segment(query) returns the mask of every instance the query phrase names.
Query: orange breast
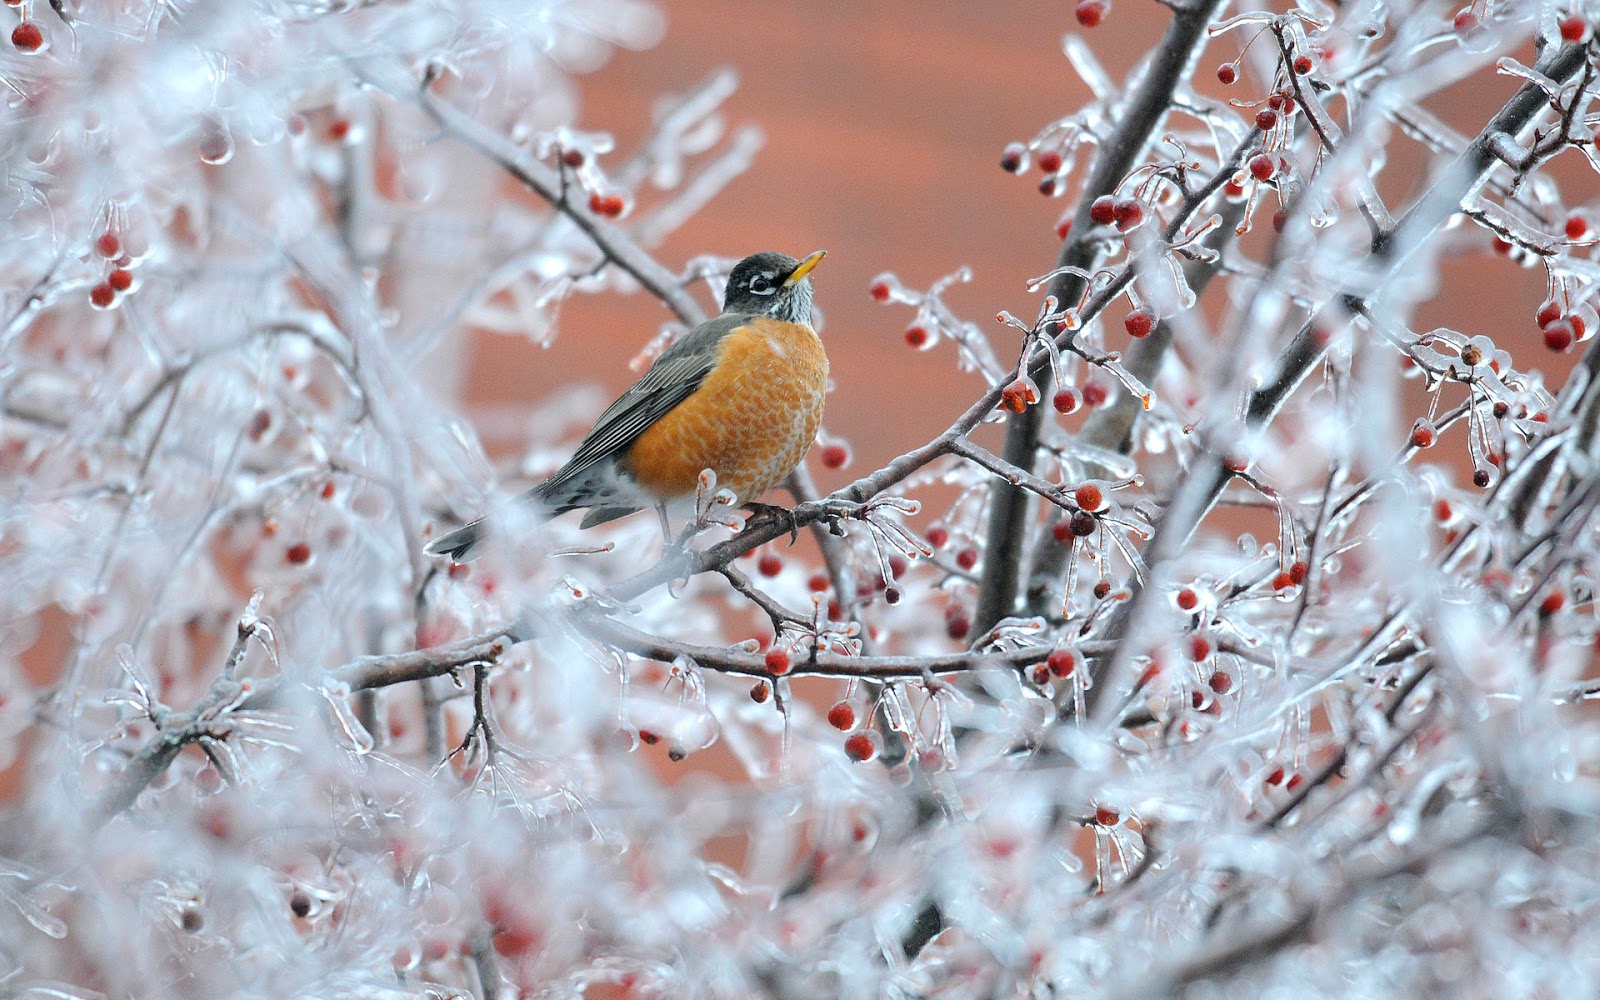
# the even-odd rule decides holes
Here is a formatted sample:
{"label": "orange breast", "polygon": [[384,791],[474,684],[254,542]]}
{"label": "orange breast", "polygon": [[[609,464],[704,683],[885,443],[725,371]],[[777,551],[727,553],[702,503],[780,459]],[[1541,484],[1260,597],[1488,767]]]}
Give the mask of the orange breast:
{"label": "orange breast", "polygon": [[828,364],[820,339],[809,326],[761,318],[735,330],[719,343],[719,363],[697,390],[639,437],[628,452],[626,466],[636,481],[657,498],[670,499],[694,493],[701,469],[714,469],[719,487],[731,489],[742,502],[755,500],[795,469],[815,439],[822,416]]}

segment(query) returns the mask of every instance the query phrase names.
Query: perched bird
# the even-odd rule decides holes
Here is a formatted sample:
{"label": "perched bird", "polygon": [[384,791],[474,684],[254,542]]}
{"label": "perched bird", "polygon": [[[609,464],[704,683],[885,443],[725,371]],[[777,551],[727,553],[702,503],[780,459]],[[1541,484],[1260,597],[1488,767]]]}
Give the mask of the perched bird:
{"label": "perched bird", "polygon": [[[562,469],[523,495],[549,517],[587,507],[583,529],[653,506],[662,510],[672,501],[695,494],[701,470],[714,470],[718,487],[730,489],[741,503],[752,503],[796,468],[815,439],[821,420],[829,365],[821,341],[810,324],[813,290],[808,275],[826,253],[820,250],[801,260],[776,252],[757,253],[739,262],[729,274],[722,315],[694,328],[661,354],[646,374],[603,412]],[[433,539],[426,547],[427,554],[462,560],[482,538],[482,518]]]}

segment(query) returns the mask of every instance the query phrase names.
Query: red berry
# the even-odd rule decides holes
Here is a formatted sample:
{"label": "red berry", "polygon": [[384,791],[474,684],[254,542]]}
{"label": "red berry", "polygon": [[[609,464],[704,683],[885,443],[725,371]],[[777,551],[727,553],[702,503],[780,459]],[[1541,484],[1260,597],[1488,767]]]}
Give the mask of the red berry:
{"label": "red berry", "polygon": [[1437,498],[1433,504],[1432,509],[1435,520],[1441,523],[1447,523],[1451,521],[1453,517],[1453,511],[1449,501],[1444,498]]}
{"label": "red berry", "polygon": [[764,576],[773,577],[777,575],[782,571],[784,564],[783,558],[777,553],[770,550],[762,553],[758,560],[757,567],[759,573]]}
{"label": "red berry", "polygon": [[1544,302],[1536,315],[1536,325],[1542,328],[1562,315],[1562,306],[1552,299]]}
{"label": "red berry", "polygon": [[1096,225],[1112,225],[1115,220],[1115,200],[1109,195],[1103,195],[1092,201],[1090,209],[1090,218]]}
{"label": "red berry", "polygon": [[113,260],[120,256],[122,252],[121,241],[115,233],[107,231],[99,236],[95,243],[95,250],[102,257],[108,260]]}
{"label": "red berry", "polygon": [[1543,340],[1546,347],[1555,352],[1564,352],[1570,349],[1576,338],[1576,332],[1571,321],[1566,318],[1558,318],[1545,325],[1543,329]]}
{"label": "red berry", "polygon": [[1197,593],[1192,588],[1184,587],[1176,594],[1176,602],[1179,608],[1185,611],[1192,611],[1198,606],[1199,600]]}
{"label": "red berry", "polygon": [[1102,0],[1079,0],[1075,9],[1075,15],[1080,25],[1086,28],[1095,28],[1102,22],[1109,5]]}
{"label": "red berry", "polygon": [[590,210],[596,214],[612,218],[622,215],[626,207],[626,203],[623,197],[617,194],[603,194],[596,192],[590,195],[589,205]]}
{"label": "red berry", "polygon": [[921,349],[928,345],[931,339],[928,330],[921,326],[912,326],[905,331],[904,338],[907,344],[917,349]]}
{"label": "red berry", "polygon": [[1043,663],[1039,663],[1032,666],[1030,672],[1030,678],[1035,685],[1041,687],[1047,684],[1050,679],[1050,673],[1047,665]]}
{"label": "red berry", "polygon": [[1027,153],[1026,148],[1022,143],[1014,142],[1009,144],[1004,148],[1000,162],[1002,169],[1014,174],[1019,174],[1025,170],[1027,165]]}
{"label": "red berry", "polygon": [[1071,414],[1079,408],[1081,402],[1077,393],[1070,388],[1062,388],[1055,393],[1052,400],[1054,408],[1062,414]]}
{"label": "red berry", "polygon": [[890,605],[898,605],[902,599],[903,595],[900,589],[894,586],[887,586],[884,591],[884,598],[886,603]]}
{"label": "red berry", "polygon": [[285,553],[286,560],[292,565],[302,565],[308,562],[311,556],[311,548],[307,542],[298,542],[288,547]]}
{"label": "red berry", "polygon": [[1294,562],[1289,569],[1289,574],[1292,584],[1298,586],[1303,584],[1308,576],[1309,570],[1308,563],[1302,560]]}
{"label": "red berry", "polygon": [[[958,641],[964,640],[970,632],[971,622],[965,611],[957,606],[947,610],[946,619],[946,632],[950,639]],[[956,611],[953,615],[948,612],[952,610]]]}
{"label": "red berry", "polygon": [[1058,678],[1066,678],[1073,674],[1077,665],[1077,654],[1069,648],[1056,648],[1049,654],[1046,663],[1049,673]]}
{"label": "red berry", "polygon": [[1550,616],[1561,610],[1564,604],[1564,594],[1557,588],[1548,593],[1541,603],[1539,611],[1542,616]]}
{"label": "red berry", "polygon": [[11,35],[12,44],[21,52],[32,53],[39,51],[44,46],[44,35],[37,22],[29,21],[23,21],[16,26]]}
{"label": "red berry", "polygon": [[1064,518],[1054,523],[1052,527],[1052,535],[1057,542],[1065,544],[1071,542],[1075,536],[1072,534],[1071,527],[1070,518]]}
{"label": "red berry", "polygon": [[1040,170],[1048,174],[1053,174],[1060,170],[1063,160],[1061,153],[1055,149],[1041,151],[1038,155],[1037,162]]}
{"label": "red berry", "polygon": [[1247,165],[1250,172],[1255,179],[1263,182],[1271,179],[1276,171],[1276,166],[1271,156],[1263,152],[1258,152],[1249,158]]}
{"label": "red berry", "polygon": [[115,290],[107,281],[94,285],[90,290],[90,300],[92,305],[100,309],[107,309],[115,302]]}
{"label": "red berry", "polygon": [[1117,811],[1106,807],[1100,807],[1096,809],[1095,822],[1102,826],[1116,826],[1120,821],[1120,817]]}
{"label": "red berry", "polygon": [[766,669],[775,676],[782,676],[788,673],[792,666],[788,651],[780,647],[773,647],[766,652],[764,662]]}
{"label": "red berry", "polygon": [[1081,387],[1082,398],[1085,405],[1092,407],[1103,404],[1108,397],[1108,390],[1104,385],[1096,381],[1089,381]]}
{"label": "red berry", "polygon": [[830,443],[822,449],[821,458],[822,464],[828,469],[841,469],[848,464],[850,457],[850,451],[846,445],[839,443]]}
{"label": "red berry", "polygon": [[1232,63],[1223,63],[1217,69],[1216,74],[1219,81],[1225,85],[1231,85],[1237,81],[1237,67]]}
{"label": "red berry", "polygon": [[1136,228],[1144,222],[1145,210],[1143,204],[1134,197],[1115,199],[1113,206],[1113,221],[1120,231],[1127,232]]}
{"label": "red berry", "polygon": [[1576,14],[1571,14],[1561,19],[1559,23],[1559,30],[1563,40],[1570,43],[1582,40],[1586,33],[1587,29],[1586,23],[1582,17]]}
{"label": "red berry", "polygon": [[1111,592],[1111,583],[1105,579],[1097,582],[1092,591],[1094,598],[1098,600],[1104,599]]}
{"label": "red berry", "polygon": [[1296,773],[1290,777],[1285,785],[1286,790],[1293,792],[1303,785],[1305,780],[1304,775]]}
{"label": "red berry", "polygon": [[1314,68],[1314,62],[1309,56],[1301,55],[1294,59],[1293,64],[1293,68],[1296,74],[1301,75],[1305,75],[1311,73]]}
{"label": "red berry", "polygon": [[1230,675],[1224,672],[1218,671],[1211,676],[1208,683],[1212,690],[1218,694],[1227,694],[1231,689],[1233,685],[1233,681]]}
{"label": "red berry", "polygon": [[979,554],[976,549],[971,547],[963,549],[957,553],[955,560],[958,566],[964,570],[972,570],[976,565],[979,558]]}
{"label": "red berry", "polygon": [[1572,324],[1575,339],[1581,341],[1585,338],[1586,324],[1581,315],[1575,313],[1566,317],[1567,321]]}
{"label": "red berry", "polygon": [[1292,577],[1290,573],[1286,571],[1279,571],[1273,578],[1271,582],[1272,588],[1277,591],[1287,590],[1294,585]]}
{"label": "red berry", "polygon": [[856,713],[854,708],[848,701],[840,701],[831,707],[827,714],[827,719],[830,725],[841,731],[849,731],[855,727],[856,719]]}
{"label": "red berry", "polygon": [[876,756],[877,748],[871,733],[861,732],[849,736],[844,743],[844,748],[848,756],[858,762],[865,762]]}
{"label": "red berry", "polygon": [[1475,30],[1479,25],[1478,17],[1468,8],[1464,8],[1456,14],[1453,20],[1453,28],[1458,34],[1465,35]]}
{"label": "red berry", "polygon": [[1069,521],[1069,529],[1074,536],[1085,537],[1094,533],[1098,523],[1092,514],[1084,510],[1080,510],[1073,513]]}
{"label": "red berry", "polygon": [[1582,237],[1587,230],[1587,222],[1582,216],[1575,214],[1567,218],[1564,228],[1567,238],[1571,240],[1576,240]]}
{"label": "red berry", "polygon": [[1285,769],[1279,766],[1269,773],[1269,775],[1264,779],[1264,783],[1272,786],[1281,785],[1285,777]]}
{"label": "red berry", "polygon": [[1125,318],[1125,328],[1130,336],[1141,339],[1149,335],[1153,328],[1155,320],[1154,314],[1147,308],[1141,307],[1127,314]]}
{"label": "red berry", "polygon": [[641,742],[647,745],[655,745],[659,742],[660,736],[651,731],[641,729],[638,732],[638,737]]}
{"label": "red berry", "polygon": [[1256,127],[1262,131],[1269,131],[1277,125],[1279,116],[1278,112],[1269,107],[1258,110],[1255,120]]}
{"label": "red berry", "polygon": [[1212,644],[1204,634],[1196,633],[1189,637],[1189,657],[1196,662],[1204,661],[1212,654]]}
{"label": "red berry", "polygon": [[1432,447],[1435,442],[1436,435],[1434,427],[1429,420],[1419,418],[1414,425],[1409,439],[1412,446],[1419,449]]}
{"label": "red berry", "polygon": [[471,574],[471,567],[469,564],[452,562],[447,571],[448,577],[453,580],[464,580],[469,578]]}
{"label": "red berry", "polygon": [[764,703],[768,700],[770,693],[770,689],[768,685],[765,681],[757,681],[750,690],[750,697],[752,701],[758,704]]}
{"label": "red berry", "polygon": [[1472,478],[1474,485],[1480,488],[1486,488],[1490,485],[1492,477],[1488,471],[1483,469],[1478,469],[1474,473]]}
{"label": "red berry", "polygon": [[1234,200],[1242,199],[1244,195],[1244,185],[1234,178],[1231,178],[1224,183],[1224,191],[1226,196]]}
{"label": "red berry", "polygon": [[939,525],[933,525],[928,531],[926,535],[926,540],[931,548],[940,549],[949,542],[949,533],[947,529]]}
{"label": "red berry", "polygon": [[1509,241],[1500,236],[1496,236],[1493,241],[1492,245],[1494,250],[1499,256],[1509,256],[1515,246]]}
{"label": "red berry", "polygon": [[1098,486],[1091,484],[1084,484],[1076,489],[1074,493],[1074,499],[1077,505],[1084,510],[1093,512],[1101,509],[1104,502],[1103,492]]}
{"label": "red berry", "polygon": [[1057,223],[1054,230],[1057,238],[1064,241],[1070,233],[1072,222],[1070,215],[1062,217]]}
{"label": "red berry", "polygon": [[887,281],[880,279],[872,283],[869,288],[869,295],[873,300],[881,303],[889,301],[891,294],[891,288]]}
{"label": "red berry", "polygon": [[122,268],[116,268],[111,271],[106,282],[117,292],[127,292],[133,284],[133,276],[131,272]]}

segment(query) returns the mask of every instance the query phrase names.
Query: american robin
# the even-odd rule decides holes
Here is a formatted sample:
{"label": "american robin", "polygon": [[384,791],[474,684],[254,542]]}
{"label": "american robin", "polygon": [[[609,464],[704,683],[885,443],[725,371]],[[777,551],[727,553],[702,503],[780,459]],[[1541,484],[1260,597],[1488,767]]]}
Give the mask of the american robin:
{"label": "american robin", "polygon": [[[646,374],[603,412],[562,469],[522,496],[550,517],[585,507],[584,529],[654,506],[659,509],[696,491],[701,470],[714,470],[718,487],[730,489],[741,503],[751,503],[784,478],[798,465],[815,438],[821,419],[829,365],[821,341],[810,324],[813,290],[808,275],[826,253],[820,250],[801,260],[776,252],[757,253],[736,264],[728,278],[722,315],[693,329],[661,354]],[[426,553],[465,559],[484,533],[481,518],[430,541]]]}

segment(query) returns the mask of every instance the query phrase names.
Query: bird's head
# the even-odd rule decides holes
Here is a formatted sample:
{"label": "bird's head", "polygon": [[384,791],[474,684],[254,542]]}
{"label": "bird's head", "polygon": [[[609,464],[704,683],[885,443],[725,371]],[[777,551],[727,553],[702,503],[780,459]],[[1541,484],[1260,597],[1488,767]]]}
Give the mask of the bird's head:
{"label": "bird's head", "polygon": [[748,257],[738,263],[730,273],[724,298],[724,311],[757,314],[788,322],[810,323],[813,290],[808,274],[825,255],[825,251],[817,251],[802,260],[778,252],[763,252]]}

